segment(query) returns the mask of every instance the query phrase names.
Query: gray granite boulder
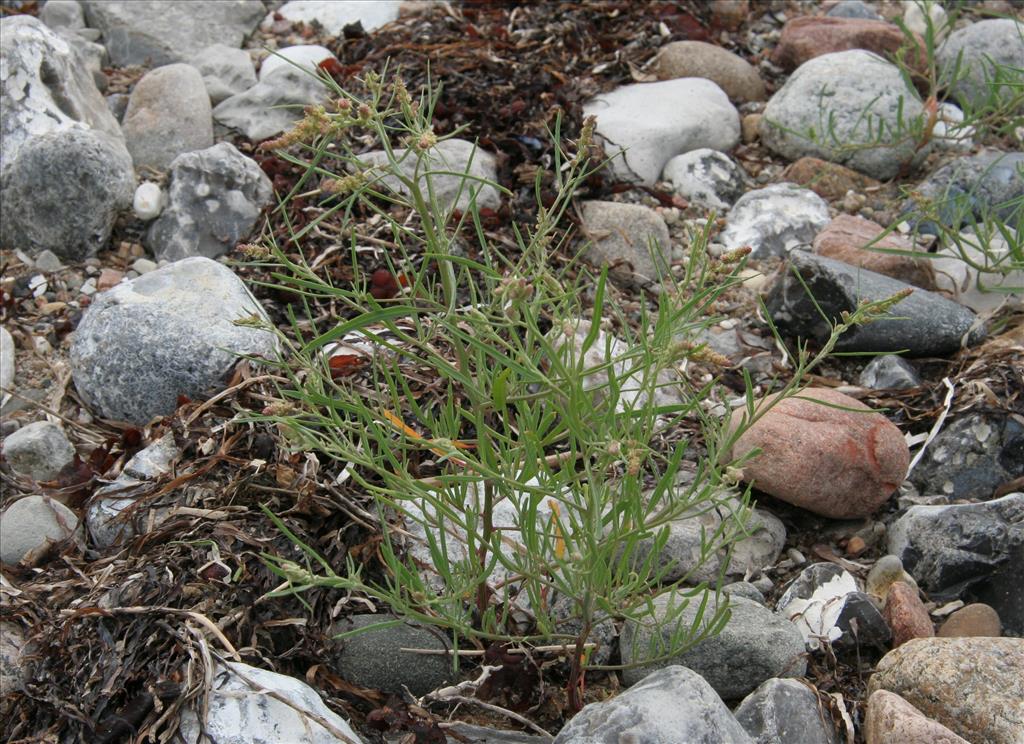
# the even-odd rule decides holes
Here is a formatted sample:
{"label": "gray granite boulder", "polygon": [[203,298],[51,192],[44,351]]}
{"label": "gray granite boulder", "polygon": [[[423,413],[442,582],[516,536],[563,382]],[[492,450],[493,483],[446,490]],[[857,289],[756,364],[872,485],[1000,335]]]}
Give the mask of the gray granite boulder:
{"label": "gray granite boulder", "polygon": [[681,744],[754,744],[710,685],[695,671],[679,665],[670,665],[636,680],[632,687],[611,699],[588,705],[565,726],[554,740],[554,744]]}
{"label": "gray granite boulder", "polygon": [[268,317],[241,281],[224,265],[203,257],[185,259],[120,284],[96,296],[76,330],[70,353],[73,380],[82,398],[101,416],[143,424],[155,416],[169,415],[176,409],[179,396],[197,398],[220,391],[240,354],[275,358],[278,344],[273,333],[233,322],[254,317],[265,324]]}
{"label": "gray granite boulder", "polygon": [[791,160],[806,156],[816,157],[847,166],[877,179],[889,179],[898,174],[902,163],[909,162],[919,157],[913,138],[907,135],[908,126],[924,116],[923,106],[915,91],[909,87],[897,67],[874,54],[863,50],[851,50],[818,56],[802,64],[767,104],[760,125],[761,140],[769,149]]}
{"label": "gray granite boulder", "polygon": [[306,106],[325,103],[330,97],[330,90],[313,74],[289,65],[283,65],[269,74],[261,75],[257,83],[246,90],[223,100],[213,109],[213,116],[216,122],[239,131],[249,139],[256,142],[278,135],[288,130],[303,117],[303,110]]}
{"label": "gray granite boulder", "polygon": [[199,71],[190,65],[178,63],[157,68],[145,74],[137,83],[132,91],[122,123],[127,146],[137,172],[141,173],[146,169],[166,171],[174,159],[182,154],[211,147],[213,143],[212,109],[204,81]]}
{"label": "gray granite boulder", "polygon": [[48,132],[71,129],[96,129],[120,140],[121,134],[117,121],[110,112],[82,58],[67,40],[27,14],[4,18],[0,23],[0,107],[3,113],[0,123],[0,178],[6,179],[6,173],[16,160],[19,152],[28,142]]}
{"label": "gray granite boulder", "polygon": [[256,84],[257,80],[254,66],[251,57],[247,51],[222,44],[213,44],[203,50],[191,60],[191,64],[200,72],[211,103],[215,105],[230,97],[244,92]]}
{"label": "gray granite boulder", "polygon": [[[407,648],[449,652],[453,649],[450,641],[437,630],[409,624],[399,624],[394,626],[360,632],[336,642],[338,650],[333,656],[332,665],[338,674],[357,686],[400,695],[405,687],[414,695],[421,696],[446,684],[456,681],[456,675],[453,669],[453,657],[445,653],[428,655],[400,649]],[[394,617],[372,614],[363,614],[348,617],[338,621],[332,628],[332,634],[338,635],[393,621]]]}
{"label": "gray granite boulder", "polygon": [[[765,305],[781,332],[822,342],[830,335],[830,327],[817,308],[830,320],[838,320],[843,312],[854,312],[860,302],[882,300],[911,287],[903,282],[831,259],[799,251],[790,254],[790,265],[771,289]],[[985,330],[973,312],[936,294],[912,287],[913,293],[895,305],[888,315],[865,325],[855,326],[842,335],[836,347],[839,351],[888,352],[905,351],[908,357],[940,356],[954,353],[964,345],[978,344],[985,336]],[[793,270],[799,273],[802,282],[793,274]]]}
{"label": "gray granite boulder", "polygon": [[[113,482],[96,490],[89,501],[85,516],[85,522],[92,545],[101,549],[129,540],[140,532],[139,524],[150,524],[149,509],[133,509],[140,497],[144,496],[160,478],[170,472],[181,453],[170,434],[165,436],[136,453],[127,463]],[[161,523],[166,511],[157,510],[153,524]]]}
{"label": "gray granite boulder", "polygon": [[627,284],[643,287],[655,282],[668,274],[671,251],[669,229],[660,214],[643,205],[603,201],[584,201],[580,208],[582,232],[589,242],[583,256],[598,269],[608,265],[610,275]]}
{"label": "gray granite boulder", "polygon": [[901,560],[932,600],[942,602],[959,598],[987,603],[997,611],[1007,635],[1024,636],[1024,596],[1019,588],[1024,584],[1024,493],[1012,493],[997,499],[978,503],[928,506],[914,505],[889,528],[887,549]]}
{"label": "gray granite boulder", "polygon": [[996,412],[991,413],[971,412],[947,421],[942,429],[929,445],[909,478],[922,494],[941,494],[951,500],[987,500],[993,497],[996,489],[1024,475],[1024,424],[1013,415]]}
{"label": "gray granite boulder", "polygon": [[84,0],[86,19],[90,26],[101,30],[113,64],[117,66],[136,65],[158,66],[179,62],[187,62],[197,53],[214,42],[239,47],[246,35],[253,31],[267,11],[260,0],[228,0],[205,3],[169,3],[162,0]]}
{"label": "gray granite boulder", "polygon": [[733,714],[756,744],[841,744],[841,739],[835,726],[830,724],[830,716],[827,708],[823,708],[817,694],[805,683],[792,679],[773,678],[766,681],[743,700]]}
{"label": "gray granite boulder", "polygon": [[827,203],[813,191],[790,183],[778,183],[745,193],[734,205],[727,215],[726,228],[718,238],[729,250],[750,245],[754,257],[784,256],[796,248],[810,248],[815,236],[828,224],[830,217]]}
{"label": "gray granite boulder", "polygon": [[740,116],[722,89],[709,80],[691,77],[623,86],[593,99],[584,105],[584,114],[597,117],[596,131],[597,139],[603,142],[607,157],[615,156],[609,166],[611,174],[620,180],[654,185],[668,161],[676,155],[702,148],[728,151],[740,141]]}
{"label": "gray granite boulder", "polygon": [[49,497],[40,495],[30,495],[13,502],[0,516],[0,562],[13,566],[24,560],[35,563],[48,545],[80,535],[79,519],[76,514],[63,504]]}
{"label": "gray granite boulder", "polygon": [[[704,677],[721,697],[726,700],[741,698],[772,677],[804,675],[806,667],[804,640],[797,628],[783,617],[754,601],[736,595],[729,597],[730,620],[719,633],[699,641],[687,650],[667,659],[623,670],[623,679],[626,684],[635,684],[652,671],[675,664],[686,666]],[[700,605],[700,597],[693,598],[671,623],[665,623],[665,619],[679,607],[678,598],[674,609],[667,593],[653,599],[656,620],[664,627],[658,628],[647,621],[642,625],[628,619],[623,628],[620,648],[623,664],[634,664],[649,656],[652,649],[664,648],[678,625],[692,626],[696,620]],[[714,595],[710,593],[700,624],[704,628],[717,606]]]}
{"label": "gray granite boulder", "polygon": [[941,81],[947,85],[952,85],[951,92],[958,100],[967,105],[980,105],[993,94],[993,81],[1000,80],[1003,84],[998,87],[997,94],[1002,101],[1009,101],[1013,95],[1018,97],[1017,112],[1024,110],[1024,104],[1019,102],[1020,87],[1011,83],[1012,76],[1019,78],[1024,65],[1024,23],[1011,17],[978,21],[951,33],[939,49],[937,55]]}
{"label": "gray granite boulder", "polygon": [[[403,149],[394,149],[393,154],[400,163],[398,167],[404,177],[411,180],[418,168],[420,172],[419,186],[426,200],[432,192],[439,206],[446,210],[454,207],[461,211],[467,211],[475,196],[475,204],[481,208],[497,209],[501,202],[500,192],[488,182],[497,183],[497,159],[494,155],[465,140],[454,138],[440,141],[425,154],[425,165],[417,166],[416,153]],[[408,194],[404,184],[394,176],[384,175],[375,182],[377,188],[383,187],[403,196]],[[387,155],[382,151],[371,151],[359,156],[361,162],[368,166],[384,167],[387,162]],[[466,178],[454,174],[467,174]]]}
{"label": "gray granite boulder", "polygon": [[[325,705],[316,691],[303,681],[270,671],[235,662],[219,662],[212,671],[212,684],[207,699],[182,711],[179,734],[186,744],[201,744],[212,741],[222,744],[264,744],[289,742],[296,744],[362,744],[362,740],[345,720]],[[200,722],[200,713],[205,714]]]}
{"label": "gray granite boulder", "polygon": [[703,148],[672,157],[664,168],[663,179],[671,182],[675,192],[693,204],[715,209],[721,213],[727,210],[743,195],[747,181],[746,172],[735,162],[723,153]]}
{"label": "gray granite boulder", "polygon": [[0,190],[0,239],[5,245],[35,254],[48,250],[65,259],[81,261],[107,246],[117,214],[131,205],[135,184],[131,158],[122,140],[114,138],[101,131],[82,128],[55,129],[33,138],[20,149],[17,159],[6,172]]}
{"label": "gray granite boulder", "polygon": [[887,354],[875,357],[863,369],[858,379],[858,385],[873,389],[911,389],[922,385],[922,379],[911,364],[898,355]]}
{"label": "gray granite boulder", "polygon": [[166,206],[147,231],[144,241],[156,258],[172,261],[194,256],[217,257],[232,250],[252,233],[264,208],[273,202],[273,188],[271,182],[255,161],[243,155],[231,144],[223,142],[206,149],[180,155],[171,163],[169,188]]}
{"label": "gray granite boulder", "polygon": [[49,481],[55,479],[62,469],[73,461],[75,454],[75,449],[59,424],[49,421],[37,421],[21,427],[3,440],[2,455],[15,472],[38,481]]}

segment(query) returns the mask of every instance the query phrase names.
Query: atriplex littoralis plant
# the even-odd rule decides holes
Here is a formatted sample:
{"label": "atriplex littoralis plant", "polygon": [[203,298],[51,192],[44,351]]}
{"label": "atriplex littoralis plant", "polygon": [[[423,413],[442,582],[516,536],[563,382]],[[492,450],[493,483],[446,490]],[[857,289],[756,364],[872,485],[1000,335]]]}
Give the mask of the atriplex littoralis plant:
{"label": "atriplex littoralis plant", "polygon": [[[713,301],[736,283],[743,250],[715,260],[705,250],[707,231],[698,237],[679,280],[659,295],[656,310],[641,309],[638,330],[606,296],[607,274],[557,268],[550,255],[567,247],[557,227],[588,170],[592,120],[572,147],[563,147],[559,119],[554,123],[551,172],[557,195],[530,227],[513,226],[516,249],[502,254],[485,235],[475,203],[483,187],[501,188],[466,174],[464,166],[442,162],[430,120],[437,94],[423,93],[415,101],[399,79],[389,85],[370,74],[368,100],[359,100],[332,83],[333,108],[314,107],[294,131],[278,141],[279,155],[307,168],[294,193],[319,188],[325,211],[281,246],[271,240],[250,252],[268,258],[277,282],[305,299],[306,318],[294,317],[281,372],[291,381],[261,419],[277,423],[294,449],[317,451],[344,464],[345,477],[376,501],[388,578],[378,584],[365,580],[351,559],[342,576],[272,515],[275,521],[305,552],[305,565],[268,554],[267,563],[290,584],[284,595],[330,586],[364,594],[402,618],[448,630],[455,644],[561,644],[570,658],[569,705],[579,708],[584,670],[604,667],[592,658],[594,629],[621,619],[668,628],[670,640],[647,656],[671,656],[722,628],[729,616],[726,598],[702,612],[720,583],[688,586],[689,574],[668,581],[671,566],[660,559],[670,521],[714,509],[728,516],[705,537],[700,560],[727,559],[730,546],[745,534],[749,497],[728,498],[732,477],[718,456],[745,427],[730,435],[701,405],[714,382],[695,388],[675,371],[684,362],[713,365],[723,361],[693,339],[711,322]],[[375,301],[364,282],[335,287],[303,257],[303,239],[318,225],[349,236],[353,274],[358,277],[356,208],[377,214],[389,225],[393,252],[384,257],[393,273],[405,277],[406,288],[394,299]],[[651,444],[683,422],[703,428],[703,453],[685,438],[665,452]],[[329,358],[339,342],[363,365],[358,377],[332,378]],[[384,164],[370,169],[353,150],[353,132],[378,143],[386,155]],[[331,299],[348,319],[322,326],[310,307],[312,299]],[[472,258],[453,249],[457,234],[472,227],[478,247]],[[785,391],[792,395],[805,371],[822,359],[800,351],[797,375]],[[652,599],[666,592],[677,598],[668,617],[654,617]],[[440,199],[439,178],[459,178],[460,193]],[[687,454],[699,463],[692,482],[680,484],[681,467]],[[702,608],[692,625],[678,619],[689,600]],[[398,223],[388,205],[398,205],[417,219]],[[748,419],[758,415],[748,379]],[[470,197],[458,220],[454,207],[463,192]],[[614,325],[623,343],[614,346],[605,326]],[[420,562],[405,552],[418,543]],[[427,395],[419,381],[428,381],[435,395]],[[400,525],[420,539],[410,542]],[[848,321],[866,318],[870,307]]]}

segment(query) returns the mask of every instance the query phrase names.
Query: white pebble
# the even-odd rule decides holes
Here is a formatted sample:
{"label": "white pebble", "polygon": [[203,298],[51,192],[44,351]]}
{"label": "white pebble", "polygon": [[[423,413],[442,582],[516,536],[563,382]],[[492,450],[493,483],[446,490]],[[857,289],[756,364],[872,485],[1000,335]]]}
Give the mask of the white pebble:
{"label": "white pebble", "polygon": [[[904,0],[904,7],[903,22],[907,29],[923,36],[927,33],[928,24],[923,11],[924,0]],[[947,32],[947,14],[938,2],[927,2],[927,9],[933,32],[936,41],[942,40]]]}
{"label": "white pebble", "polygon": [[155,219],[161,212],[164,206],[165,196],[157,183],[146,181],[139,185],[135,192],[133,200],[133,211],[140,220],[147,221]]}
{"label": "white pebble", "polygon": [[157,269],[157,263],[151,259],[145,258],[138,258],[132,265],[132,269],[141,275],[142,274],[148,273]]}

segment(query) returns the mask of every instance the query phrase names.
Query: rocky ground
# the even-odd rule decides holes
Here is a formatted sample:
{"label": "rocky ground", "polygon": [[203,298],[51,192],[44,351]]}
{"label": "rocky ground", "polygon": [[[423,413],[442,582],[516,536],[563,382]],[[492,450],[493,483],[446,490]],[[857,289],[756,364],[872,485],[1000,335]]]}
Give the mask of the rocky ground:
{"label": "rocky ground", "polygon": [[[501,3],[24,1],[0,3],[0,318],[1,472],[0,727],[6,742],[436,742],[1022,742],[1024,734],[1024,250],[1017,236],[1024,216],[1024,31],[1013,3],[990,0],[947,13],[938,3],[749,1]],[[357,317],[343,296],[365,295],[380,310],[413,301],[426,258],[401,240],[425,232],[412,210],[379,198],[339,211],[333,198],[352,186],[343,169],[307,172],[298,122],[309,105],[305,129],[373,118],[338,106],[315,71],[363,101],[386,64],[412,90],[441,85],[431,130],[407,141],[445,170],[489,180],[475,191],[478,223],[458,225],[471,197],[453,174],[431,178],[461,260],[483,261],[484,245],[513,261],[522,253],[514,226],[533,226],[559,200],[551,128],[576,147],[591,115],[597,123],[583,162],[612,161],[579,183],[546,257],[589,307],[597,300],[593,276],[576,263],[609,271],[606,304],[614,307],[585,363],[603,370],[691,280],[695,265],[717,267],[728,287],[696,317],[680,363],[659,371],[659,406],[693,403],[702,414],[663,421],[646,447],[661,455],[689,443],[673,492],[682,500],[703,477],[752,484],[753,509],[730,557],[702,543],[746,512],[737,489],[705,511],[670,520],[658,557],[666,584],[713,586],[708,608],[729,604],[729,621],[716,633],[660,664],[631,663],[655,631],[611,610],[588,637],[592,667],[580,681],[564,645],[461,638],[455,665],[450,633],[424,623],[400,623],[342,639],[334,636],[393,616],[385,602],[341,585],[288,592],[305,581],[303,543],[341,576],[350,562],[368,583],[394,581],[385,546],[396,545],[443,591],[425,513],[379,508],[366,486],[374,469],[294,438],[286,392],[315,378],[296,343]],[[408,399],[380,423],[421,446],[401,462],[419,482],[443,480],[471,460],[472,426],[445,442],[409,424],[458,396],[391,338]],[[745,403],[784,391],[799,369],[798,339],[817,353],[844,314],[897,295],[904,298],[881,319],[847,329],[825,360],[801,378],[802,395],[783,399],[721,453],[723,463],[760,451],[740,467],[718,470],[698,420],[740,421]],[[329,394],[377,396],[373,345],[351,333],[322,348]],[[278,256],[350,295],[306,292],[266,258],[273,244]],[[518,627],[537,638],[530,602],[500,594],[494,581],[480,602],[516,612]],[[368,127],[349,141],[364,164],[382,163],[381,142]],[[547,464],[572,471],[575,454],[553,441],[544,453]],[[590,326],[543,319],[570,347]],[[609,460],[614,483],[636,475],[627,455]],[[504,534],[513,551],[526,545],[513,509]],[[623,410],[647,405],[623,372]],[[557,505],[536,509],[563,539]],[[650,601],[654,618],[671,611],[662,595]],[[679,619],[696,623],[697,601]]]}

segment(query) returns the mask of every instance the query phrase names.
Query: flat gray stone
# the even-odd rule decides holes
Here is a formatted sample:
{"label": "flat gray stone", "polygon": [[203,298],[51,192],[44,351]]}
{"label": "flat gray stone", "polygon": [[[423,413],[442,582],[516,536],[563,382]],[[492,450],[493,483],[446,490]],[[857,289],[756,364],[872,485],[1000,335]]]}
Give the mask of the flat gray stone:
{"label": "flat gray stone", "polygon": [[997,499],[978,503],[911,507],[888,529],[888,551],[901,559],[906,570],[911,573],[933,601],[944,602],[959,598],[966,602],[979,601],[990,605],[998,612],[1006,635],[1024,636],[1024,606],[1019,588],[1024,584],[1024,493],[1012,493]]}
{"label": "flat gray stone", "polygon": [[724,92],[714,82],[701,78],[680,78],[658,82],[626,85],[596,97],[584,105],[584,114],[597,116],[596,135],[603,142],[607,157],[616,156],[609,165],[611,174],[620,180],[653,186],[670,159],[676,155],[703,148],[724,151],[732,149],[740,140],[740,116]]}
{"label": "flat gray stone", "polygon": [[[758,603],[740,596],[731,596],[729,600],[730,620],[718,634],[700,641],[684,652],[668,659],[624,670],[622,674],[625,684],[635,684],[652,671],[676,664],[685,666],[704,677],[722,698],[728,700],[743,697],[769,678],[784,676],[802,676],[806,669],[804,640],[797,628],[784,618]],[[640,626],[627,620],[623,628],[620,649],[623,664],[632,664],[649,655],[656,630],[649,625]],[[657,644],[664,647],[678,624],[693,626],[701,602],[698,597],[691,600],[674,621],[662,629]],[[670,606],[666,594],[653,599],[657,618],[663,621]],[[717,605],[713,593],[708,598],[701,624],[707,623]]]}
{"label": "flat gray stone", "polygon": [[25,559],[32,561],[50,543],[60,542],[80,533],[79,520],[75,513],[59,502],[46,496],[30,495],[13,502],[0,516],[0,562],[12,566]]}
{"label": "flat gray stone", "polygon": [[103,417],[143,424],[155,416],[166,416],[176,409],[179,395],[193,399],[219,392],[241,354],[276,358],[277,341],[272,332],[233,324],[235,320],[255,317],[268,324],[267,316],[242,282],[224,265],[203,257],[185,259],[120,284],[96,296],[81,320],[71,346],[70,359],[75,386],[88,404]]}
{"label": "flat gray stone", "polygon": [[753,744],[751,740],[710,685],[697,672],[680,665],[671,665],[636,680],[632,687],[613,698],[586,706],[565,726],[554,740],[554,744],[708,744]]}
{"label": "flat gray stone", "polygon": [[115,66],[137,65],[156,66],[188,61],[196,54],[211,44],[219,43],[239,48],[245,36],[253,31],[267,10],[260,0],[226,0],[205,3],[169,3],[164,0],[84,0],[87,23],[103,32],[103,41]]}
{"label": "flat gray stone", "polygon": [[817,695],[805,684],[793,679],[773,678],[766,681],[744,699],[734,713],[737,720],[757,744],[840,744],[841,740],[835,726],[830,724],[830,716],[828,708],[822,706]]}
{"label": "flat gray stone", "polygon": [[646,286],[669,274],[671,251],[669,230],[663,219],[657,212],[643,205],[603,201],[586,201],[581,204],[582,232],[590,243],[584,253],[585,259],[598,268],[608,266],[611,275],[628,284]]}
{"label": "flat gray stone", "polygon": [[239,131],[249,139],[258,142],[280,134],[288,130],[303,117],[303,110],[306,106],[325,103],[330,97],[329,89],[314,75],[287,64],[267,75],[261,75],[257,84],[238,94],[225,99],[213,109],[213,116],[216,122]]}
{"label": "flat gray stone", "polygon": [[[456,138],[440,141],[426,153],[426,166],[420,166],[419,186],[428,204],[431,193],[442,209],[448,210],[453,207],[464,212],[468,210],[474,196],[476,205],[481,208],[497,209],[501,203],[501,192],[487,182],[497,183],[496,157],[468,141]],[[393,154],[401,163],[399,167],[404,176],[411,180],[417,170],[417,157],[404,149],[395,149]],[[366,166],[385,166],[388,156],[382,151],[372,151],[358,156]],[[385,176],[376,183],[399,194],[407,195],[406,186],[393,176]],[[423,173],[428,168],[433,171],[446,171],[429,174]],[[471,179],[447,174],[467,174]]]}
{"label": "flat gray stone", "polygon": [[236,662],[222,662],[212,670],[213,679],[204,720],[200,723],[195,706],[186,707],[182,712],[179,734],[187,744],[202,744],[212,741],[222,744],[335,744],[341,743],[362,744],[362,740],[344,719],[327,707],[314,689],[298,679]]}
{"label": "flat gray stone", "polygon": [[[815,306],[811,296],[829,320],[839,320],[843,311],[854,312],[860,302],[886,299],[907,288],[913,289],[913,293],[893,307],[889,315],[867,324],[851,328],[839,340],[836,350],[878,353],[904,351],[907,357],[943,356],[955,353],[963,345],[974,345],[985,338],[985,330],[973,312],[938,295],[885,276],[817,255],[797,251],[790,254],[790,265],[771,289],[765,305],[781,332],[823,342],[831,332],[828,325]],[[793,269],[799,272],[802,282],[793,274]]]}
{"label": "flat gray stone", "polygon": [[810,249],[815,236],[831,221],[827,203],[813,191],[790,183],[779,183],[748,192],[732,205],[727,217],[726,228],[718,238],[729,250],[750,245],[754,257],[783,256],[798,248]]}
{"label": "flat gray stone", "polygon": [[6,181],[6,173],[16,160],[19,152],[30,141],[49,132],[72,129],[97,129],[117,139],[121,138],[120,128],[107,106],[82,58],[69,41],[30,15],[5,17],[0,23],[0,107],[3,112],[0,125],[0,185]]}
{"label": "flat gray stone", "polygon": [[83,8],[77,0],[46,0],[39,12],[38,18],[47,26],[56,31],[75,31],[86,28]]}
{"label": "flat gray stone", "polygon": [[[420,696],[456,680],[457,675],[453,672],[452,657],[447,654],[428,655],[400,649],[407,648],[451,652],[451,642],[440,631],[408,624],[401,624],[394,627],[365,631],[336,642],[338,649],[332,658],[332,665],[337,673],[349,681],[361,687],[399,694],[406,688],[414,695]],[[374,614],[362,614],[345,618],[332,625],[332,634],[340,634],[394,620],[393,617]]]}
{"label": "flat gray stone", "polygon": [[883,20],[883,18],[869,5],[861,0],[840,0],[827,11],[826,15],[830,17],[852,18],[870,20]]}
{"label": "flat gray stone", "polygon": [[[768,102],[760,125],[761,141],[771,150],[791,160],[806,156],[817,157],[850,167],[874,178],[884,180],[896,176],[902,163],[924,156],[926,148],[916,154],[914,142],[906,134],[908,126],[917,118],[923,116],[923,106],[916,94],[906,83],[897,67],[871,52],[859,49],[821,55],[802,64]],[[879,131],[884,127],[884,133],[879,140]]]}
{"label": "flat gray stone", "polygon": [[215,105],[230,97],[244,92],[256,84],[257,80],[254,66],[248,51],[221,44],[214,44],[202,50],[190,63],[200,72],[211,103]]}
{"label": "flat gray stone", "polygon": [[3,442],[2,449],[3,456],[15,472],[38,481],[49,481],[55,479],[61,470],[74,460],[75,450],[60,425],[49,421],[37,421],[24,426],[8,436]]}
{"label": "flat gray stone", "polygon": [[160,215],[151,225],[145,236],[145,243],[157,259],[172,261],[194,256],[217,257],[230,251],[253,232],[264,208],[273,202],[273,188],[270,180],[255,161],[243,155],[230,143],[223,142],[206,149],[180,155],[171,164],[167,203]]}
{"label": "flat gray stone", "polygon": [[178,63],[157,68],[147,73],[138,81],[131,94],[122,124],[127,146],[136,171],[141,173],[146,169],[165,172],[177,156],[210,147],[214,144],[212,114],[209,97],[203,78],[198,70],[190,65]]}
{"label": "flat gray stone", "polygon": [[[1015,74],[1019,80],[1020,70],[1024,69],[1024,24],[1012,18],[982,20],[957,30],[950,34],[937,52],[937,61],[940,71],[940,79],[947,85],[952,83],[952,95],[965,104],[978,105],[989,99],[994,87],[990,84],[998,78],[1005,83],[998,88],[998,97],[1007,102],[1013,96],[1020,96],[1020,87],[1009,82]],[[1024,110],[1024,104],[1018,103],[1017,112]],[[959,61],[959,71],[953,83],[954,74]]]}
{"label": "flat gray stone", "polygon": [[882,390],[887,389],[912,389],[922,385],[922,380],[915,368],[904,359],[897,355],[888,354],[875,357],[862,370],[857,383],[863,387]]}
{"label": "flat gray stone", "polygon": [[61,258],[76,262],[92,256],[106,247],[119,212],[130,207],[135,186],[131,158],[122,141],[101,131],[82,128],[53,130],[32,138],[20,150],[16,161],[6,172],[0,192],[0,239],[5,245],[34,254],[49,250]]}
{"label": "flat gray stone", "polygon": [[[175,443],[172,435],[166,435],[137,453],[131,458],[113,482],[96,490],[90,500],[85,515],[85,523],[92,544],[101,550],[129,540],[140,533],[139,525],[149,523],[148,509],[133,509],[141,496],[145,495],[160,478],[169,473],[181,453]],[[154,523],[159,524],[164,516],[158,513]]]}

